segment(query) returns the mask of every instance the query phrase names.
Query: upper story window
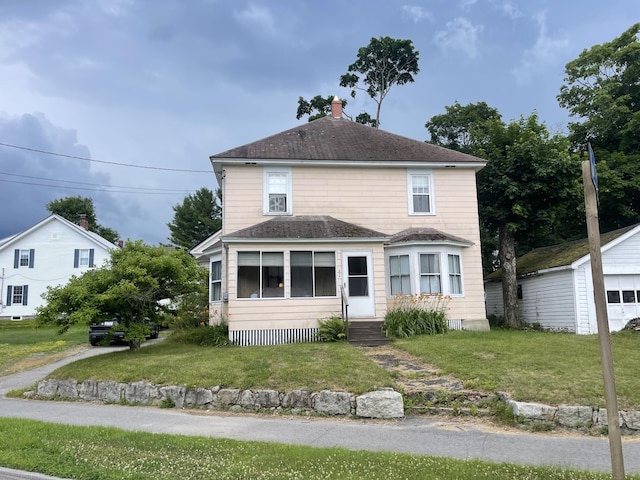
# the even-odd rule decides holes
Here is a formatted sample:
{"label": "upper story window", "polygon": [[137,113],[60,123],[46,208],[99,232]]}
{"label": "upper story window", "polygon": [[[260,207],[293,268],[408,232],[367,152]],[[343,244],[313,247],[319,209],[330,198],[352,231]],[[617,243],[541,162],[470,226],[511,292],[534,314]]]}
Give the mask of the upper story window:
{"label": "upper story window", "polygon": [[433,185],[433,176],[431,171],[425,170],[409,170],[407,173],[408,197],[409,214],[413,215],[435,214],[434,204]]}
{"label": "upper story window", "polygon": [[94,261],[95,249],[74,249],[74,268],[89,267],[94,267]]}
{"label": "upper story window", "polygon": [[264,194],[263,203],[263,210],[265,215],[288,215],[292,214],[292,195],[291,168],[264,168],[263,189]]}
{"label": "upper story window", "polygon": [[14,249],[14,268],[26,267],[30,268],[34,268],[34,263],[35,249]]}

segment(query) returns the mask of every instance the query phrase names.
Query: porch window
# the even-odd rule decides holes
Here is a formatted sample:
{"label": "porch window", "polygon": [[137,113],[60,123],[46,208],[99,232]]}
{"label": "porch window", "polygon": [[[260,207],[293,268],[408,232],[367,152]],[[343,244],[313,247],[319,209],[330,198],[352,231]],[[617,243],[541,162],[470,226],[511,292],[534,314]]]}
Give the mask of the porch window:
{"label": "porch window", "polygon": [[440,258],[439,254],[420,254],[420,293],[442,293],[440,266]]}
{"label": "porch window", "polygon": [[270,169],[264,171],[264,183],[263,187],[264,195],[264,214],[269,215],[290,215],[292,212],[292,202],[291,169]]}
{"label": "porch window", "polygon": [[221,261],[215,261],[211,263],[211,301],[221,301]]}
{"label": "porch window", "polygon": [[261,298],[284,297],[284,256],[283,252],[238,252],[238,298]]}
{"label": "porch window", "polygon": [[389,257],[390,284],[391,290],[391,294],[394,295],[398,294],[405,295],[411,294],[410,270],[409,255],[398,255]]}
{"label": "porch window", "polygon": [[409,212],[411,215],[430,214],[434,214],[433,201],[433,181],[431,171],[408,171],[407,183],[408,185]]}
{"label": "porch window", "polygon": [[450,281],[450,293],[453,295],[458,295],[462,294],[462,281],[460,263],[460,255],[455,255],[449,254],[448,257],[449,283]]}
{"label": "porch window", "polygon": [[315,297],[336,296],[336,285],[335,252],[292,251],[290,255],[291,297]]}

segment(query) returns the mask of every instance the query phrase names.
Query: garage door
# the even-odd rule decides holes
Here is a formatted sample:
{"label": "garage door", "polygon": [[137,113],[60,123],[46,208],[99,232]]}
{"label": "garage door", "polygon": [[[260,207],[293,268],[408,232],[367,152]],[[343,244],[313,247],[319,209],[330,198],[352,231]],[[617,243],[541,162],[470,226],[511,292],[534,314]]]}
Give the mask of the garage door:
{"label": "garage door", "polygon": [[622,329],[629,320],[640,317],[640,275],[606,275],[604,279],[607,301],[607,307],[610,329],[612,331],[617,331]]}

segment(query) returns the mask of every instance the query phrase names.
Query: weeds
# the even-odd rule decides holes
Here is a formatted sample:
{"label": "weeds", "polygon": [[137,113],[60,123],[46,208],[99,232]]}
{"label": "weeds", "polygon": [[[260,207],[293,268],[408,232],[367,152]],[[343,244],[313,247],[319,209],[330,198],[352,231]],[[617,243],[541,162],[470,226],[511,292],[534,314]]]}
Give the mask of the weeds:
{"label": "weeds", "polygon": [[421,294],[417,295],[396,295],[392,307],[388,310],[383,323],[383,328],[387,336],[402,338],[425,334],[429,335],[445,333],[449,330],[446,315],[446,305],[451,297],[439,295]]}

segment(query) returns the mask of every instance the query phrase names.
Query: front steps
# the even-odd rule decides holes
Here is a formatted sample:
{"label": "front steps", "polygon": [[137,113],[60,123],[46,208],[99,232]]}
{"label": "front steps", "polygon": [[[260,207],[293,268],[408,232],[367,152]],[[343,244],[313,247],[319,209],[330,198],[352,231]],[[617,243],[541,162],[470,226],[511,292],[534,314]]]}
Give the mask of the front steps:
{"label": "front steps", "polygon": [[382,330],[383,321],[350,321],[348,325],[348,330],[347,337],[350,344],[362,346],[377,346],[389,344],[389,339]]}

